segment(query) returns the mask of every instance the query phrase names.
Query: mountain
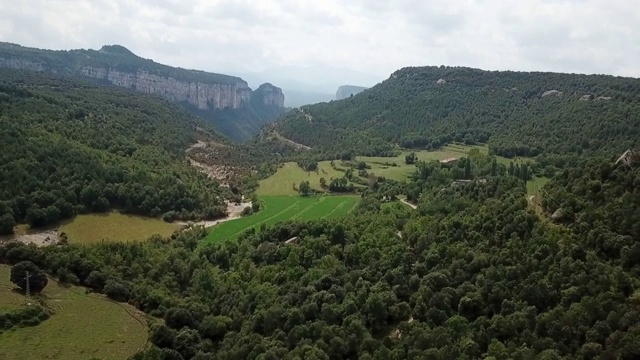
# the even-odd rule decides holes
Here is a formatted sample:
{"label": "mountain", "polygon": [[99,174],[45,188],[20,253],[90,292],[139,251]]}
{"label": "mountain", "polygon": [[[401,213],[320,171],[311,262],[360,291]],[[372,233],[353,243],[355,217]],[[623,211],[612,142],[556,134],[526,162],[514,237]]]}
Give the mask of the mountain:
{"label": "mountain", "polygon": [[131,89],[148,94],[154,94],[183,105],[191,111],[197,110],[199,115],[206,119],[227,136],[238,141],[246,140],[259,132],[261,126],[271,121],[283,111],[284,97],[282,90],[270,84],[262,84],[262,91],[252,91],[244,80],[237,77],[194,70],[190,70],[159,64],[151,60],[141,58],[122,46],[116,45],[104,46],[99,50],[80,50],[58,51],[35,49],[8,43],[0,43],[0,67],[46,72],[64,75],[78,75],[96,79],[101,82]]}
{"label": "mountain", "polygon": [[357,94],[367,89],[366,87],[355,86],[351,85],[344,85],[339,87],[336,93],[335,101],[336,100],[341,100]]}
{"label": "mountain", "polygon": [[568,155],[621,154],[640,138],[640,84],[638,79],[609,76],[531,72],[491,71],[459,67],[409,67],[396,71],[386,80],[362,93],[345,100],[305,106],[285,115],[270,127],[286,139],[323,151],[335,151],[350,150],[358,153],[381,154],[397,147],[424,149],[438,148],[450,142],[487,143],[493,153],[509,157],[518,156],[534,156],[541,153]]}
{"label": "mountain", "polygon": [[335,99],[335,89],[347,82],[364,84],[372,86],[382,80],[374,75],[353,71],[346,69],[324,66],[309,66],[305,67],[291,66],[281,66],[264,70],[260,72],[245,72],[241,73],[242,77],[247,80],[249,84],[256,84],[268,81],[272,81],[278,83],[283,89],[287,96],[285,100],[285,106],[290,107],[298,107],[304,105],[330,101]]}
{"label": "mountain", "polygon": [[23,70],[0,69],[0,141],[3,145],[0,155],[0,233],[10,233],[15,223],[27,223],[34,227],[52,224],[80,213],[106,211],[113,208],[129,213],[187,219],[213,217],[224,215],[223,190],[216,181],[210,180],[185,162],[185,151],[198,140],[209,141],[224,144],[228,141],[204,122],[169,101],[121,88],[100,86],[88,81]]}

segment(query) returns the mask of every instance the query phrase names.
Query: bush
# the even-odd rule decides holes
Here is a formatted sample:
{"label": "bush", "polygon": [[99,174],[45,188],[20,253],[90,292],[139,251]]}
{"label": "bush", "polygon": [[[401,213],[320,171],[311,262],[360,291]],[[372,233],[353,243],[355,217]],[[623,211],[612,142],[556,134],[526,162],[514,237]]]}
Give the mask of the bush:
{"label": "bush", "polygon": [[130,292],[129,288],[124,285],[113,280],[108,280],[104,288],[105,294],[110,298],[116,301],[123,302],[127,302],[130,296]]}

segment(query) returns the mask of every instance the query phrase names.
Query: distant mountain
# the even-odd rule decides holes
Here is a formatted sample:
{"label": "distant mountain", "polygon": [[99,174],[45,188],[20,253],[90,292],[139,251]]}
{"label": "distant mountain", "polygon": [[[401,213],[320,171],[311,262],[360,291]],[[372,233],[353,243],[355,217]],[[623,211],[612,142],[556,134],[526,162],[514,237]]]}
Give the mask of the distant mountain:
{"label": "distant mountain", "polygon": [[357,86],[349,85],[343,85],[338,88],[335,99],[337,100],[341,100],[357,94],[367,89],[366,87]]}
{"label": "distant mountain", "polygon": [[636,79],[599,75],[587,75],[533,72],[489,71],[458,67],[410,67],[396,71],[386,80],[362,93],[341,101],[304,106],[287,114],[269,127],[291,141],[334,154],[341,151],[374,154],[386,153],[397,147],[424,149],[438,148],[448,143],[463,142],[468,144],[487,143],[494,154],[506,156],[534,156],[538,154],[572,155],[595,154],[608,155],[621,154],[640,138],[640,81]]}
{"label": "distant mountain", "polygon": [[0,43],[0,67],[78,76],[93,78],[105,83],[136,90],[145,93],[159,95],[167,99],[181,104],[208,120],[218,129],[233,140],[245,140],[258,133],[262,125],[271,121],[282,112],[284,104],[284,95],[281,89],[269,84],[263,84],[260,91],[252,91],[247,82],[238,77],[168,66],[138,56],[121,45],[112,45],[104,46],[99,50],[80,50],[58,51],[36,49],[8,43]]}
{"label": "distant mountain", "polygon": [[335,99],[335,93],[336,89],[346,83],[357,83],[372,86],[382,80],[377,76],[344,69],[322,66],[296,67],[298,66],[284,66],[267,69],[259,72],[246,72],[239,74],[251,85],[269,81],[277,82],[282,88],[286,95],[285,106],[290,107],[297,107],[305,105],[323,102],[328,102]]}

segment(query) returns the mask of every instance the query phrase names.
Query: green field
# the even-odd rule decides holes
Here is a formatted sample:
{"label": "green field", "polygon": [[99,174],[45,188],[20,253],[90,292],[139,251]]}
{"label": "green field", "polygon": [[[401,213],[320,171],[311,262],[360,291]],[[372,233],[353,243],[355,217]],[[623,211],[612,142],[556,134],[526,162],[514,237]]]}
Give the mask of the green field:
{"label": "green field", "polygon": [[[131,306],[113,302],[100,295],[94,294],[86,294],[83,288],[62,286],[50,279],[48,285],[39,297],[54,314],[49,319],[34,327],[17,328],[0,334],[0,359],[7,360],[38,359],[82,360],[93,359],[126,359],[145,346],[147,342],[147,328],[141,315]],[[0,265],[0,313],[26,305],[23,295],[12,292],[13,284],[9,282],[10,266]]]}
{"label": "green field", "polygon": [[[367,172],[380,176],[394,180],[401,181],[407,179],[414,171],[416,165],[407,165],[404,157],[412,152],[415,153],[420,161],[442,160],[452,158],[458,158],[466,156],[471,149],[479,149],[482,153],[488,154],[488,145],[473,145],[473,146],[457,144],[450,144],[438,150],[432,151],[423,150],[411,151],[404,151],[399,155],[395,157],[374,157],[358,156],[356,160],[365,162],[372,167]],[[496,158],[498,162],[507,165],[512,161],[516,162],[530,161],[530,159],[524,158],[519,158],[509,159],[498,156]],[[395,163],[397,166],[386,165],[387,163],[391,164]]]}
{"label": "green field", "polygon": [[541,189],[545,184],[549,182],[549,179],[544,177],[534,177],[533,179],[527,182],[527,194],[536,196],[539,195]]}
{"label": "green field", "polygon": [[318,171],[306,172],[294,162],[290,162],[282,164],[276,173],[268,178],[260,181],[260,186],[256,193],[260,196],[271,195],[298,195],[297,191],[293,189],[294,183],[297,187],[302,181],[309,181],[312,188],[319,191],[325,191],[320,186],[320,178],[324,177],[327,183],[333,178],[340,178],[345,174],[332,168],[329,161],[323,161],[318,163]]}
{"label": "green field", "polygon": [[[374,157],[358,156],[356,160],[365,162],[372,167],[367,172],[394,180],[401,181],[406,179],[415,171],[415,165],[407,165],[404,157],[412,152],[415,153],[420,161],[442,160],[450,158],[459,158],[465,156],[471,149],[476,148],[484,153],[488,153],[488,148],[484,146],[447,145],[441,149],[433,151],[422,150],[410,151],[403,151],[400,155],[393,157]],[[397,166],[386,165],[387,163],[391,164],[395,163]]]}
{"label": "green field", "polygon": [[262,225],[272,225],[280,221],[293,220],[309,220],[325,218],[332,218],[343,216],[353,209],[359,200],[358,196],[327,196],[311,197],[289,196],[264,196],[260,198],[263,203],[263,208],[256,214],[236,220],[222,223],[212,228],[210,233],[204,241],[213,242],[228,240],[237,238],[241,233],[250,228],[258,228]]}
{"label": "green field", "polygon": [[66,233],[71,243],[97,243],[103,240],[108,241],[117,241],[144,240],[155,234],[165,236],[169,236],[175,231],[179,229],[179,225],[165,222],[159,219],[122,214],[117,212],[111,212],[103,214],[92,214],[80,215],[60,227],[60,232]]}

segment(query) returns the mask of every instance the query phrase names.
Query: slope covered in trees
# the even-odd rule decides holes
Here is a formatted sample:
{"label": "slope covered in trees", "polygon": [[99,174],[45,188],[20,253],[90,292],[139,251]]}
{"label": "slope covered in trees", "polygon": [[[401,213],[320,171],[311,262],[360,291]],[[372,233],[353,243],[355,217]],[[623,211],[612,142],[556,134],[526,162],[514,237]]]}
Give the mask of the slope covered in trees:
{"label": "slope covered in trees", "polygon": [[[561,227],[535,216],[525,200],[525,183],[500,165],[495,167],[479,156],[460,166],[420,163],[410,187],[419,188],[419,207],[415,211],[399,206],[381,208],[381,192],[366,195],[355,213],[343,219],[285,223],[246,234],[237,242],[197,246],[204,233],[195,230],[177,235],[171,240],[155,239],[146,243],[105,244],[89,247],[71,245],[38,249],[15,244],[0,249],[0,261],[15,263],[29,259],[51,273],[74,274],[70,278],[121,301],[129,301],[149,313],[164,318],[165,324],[151,326],[150,339],[154,345],[136,359],[211,359],[215,358],[244,359],[446,359],[469,358],[519,359],[634,359],[640,356],[639,259],[629,255],[633,245],[619,236],[639,240],[633,226],[589,239],[583,236],[583,225]],[[625,215],[640,213],[640,202],[627,201],[629,181],[637,178],[637,170],[610,166],[606,177],[607,203],[626,202]],[[568,179],[602,176],[602,169],[592,164],[554,179],[549,189],[565,188]],[[600,208],[588,192],[577,191],[574,198]],[[615,231],[617,225],[603,218],[603,226]],[[296,235],[297,243],[284,243]]]}
{"label": "slope covered in trees", "polygon": [[436,148],[453,141],[469,143],[487,142],[494,153],[504,156],[534,156],[540,153],[568,155],[610,154],[624,151],[640,138],[640,81],[636,79],[597,75],[484,71],[475,69],[454,67],[415,67],[398,70],[386,80],[365,92],[344,100],[305,106],[284,116],[273,125],[278,133],[291,140],[314,148],[333,151],[351,150],[360,153],[383,153],[396,145],[408,148]]}
{"label": "slope covered in trees", "polygon": [[226,141],[205,124],[167,101],[112,87],[103,87],[87,82],[59,78],[33,72],[9,70],[0,70],[0,141],[2,148],[0,155],[0,232],[9,233],[14,224],[26,222],[34,226],[50,224],[82,212],[105,211],[111,208],[118,208],[130,213],[158,216],[165,214],[178,218],[213,217],[223,215],[224,209],[219,186],[189,166],[184,157],[185,150],[196,141],[197,132],[219,142]]}

